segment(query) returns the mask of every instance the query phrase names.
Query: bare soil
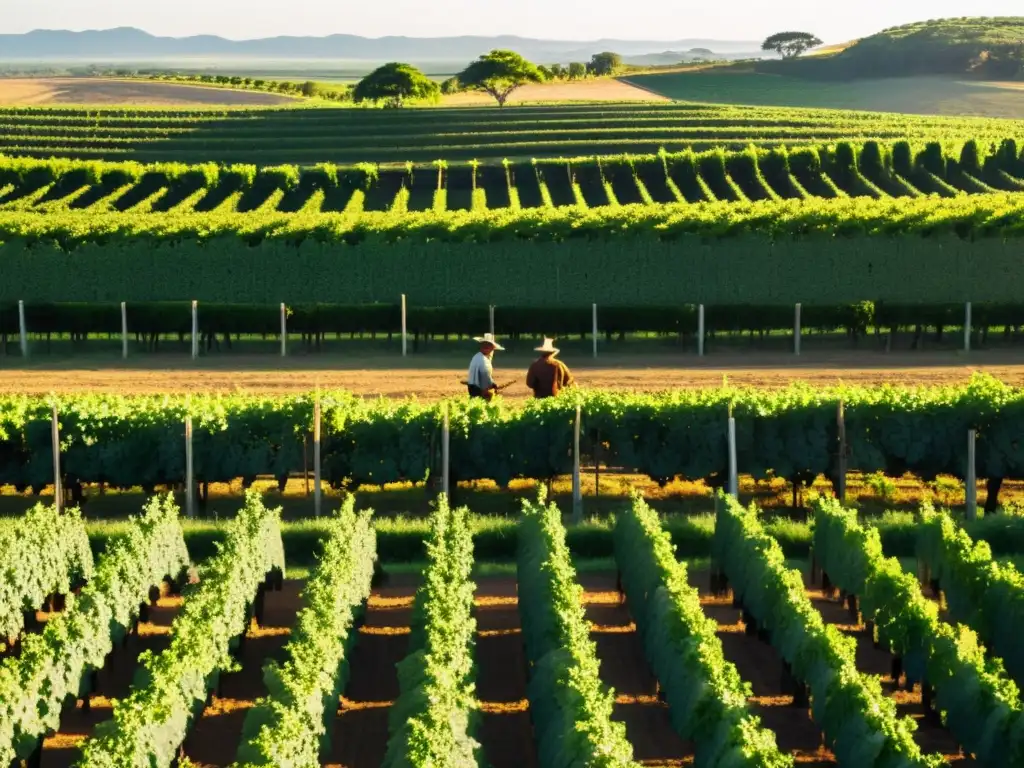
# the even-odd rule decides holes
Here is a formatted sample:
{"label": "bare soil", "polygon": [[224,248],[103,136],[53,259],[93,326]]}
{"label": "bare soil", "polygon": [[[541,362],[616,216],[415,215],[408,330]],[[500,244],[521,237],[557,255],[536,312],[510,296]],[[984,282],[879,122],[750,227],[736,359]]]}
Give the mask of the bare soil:
{"label": "bare soil", "polygon": [[[671,101],[667,97],[619,80],[608,78],[601,78],[570,82],[560,82],[526,85],[513,93],[508,103],[513,104],[577,101],[606,102],[645,101]],[[442,105],[449,106],[494,105],[496,101],[486,93],[478,92],[466,92],[442,97]]]}
{"label": "bare soil", "polygon": [[191,727],[185,743],[185,755],[202,768],[232,765],[242,738],[244,721],[249,709],[267,692],[263,680],[262,667],[270,660],[281,662],[285,657],[283,650],[289,639],[290,631],[302,606],[301,593],[303,582],[296,580],[286,580],[281,590],[266,592],[263,624],[251,624],[241,649],[239,661],[241,666],[239,671],[222,675],[212,701],[197,721]]}
{"label": "bare soil", "polygon": [[331,743],[325,762],[326,768],[376,768],[382,764],[386,751],[388,736],[388,712],[399,693],[396,665],[405,657],[408,649],[413,599],[419,577],[407,576],[391,576],[387,584],[374,589],[368,604],[364,622],[354,646],[350,663],[350,676],[331,735]]}
{"label": "bare soil", "polygon": [[[460,358],[415,356],[404,361],[400,356],[295,357],[282,360],[259,356],[210,356],[194,362],[182,355],[138,357],[125,366],[120,360],[30,359],[27,366],[18,358],[0,357],[0,393],[115,393],[240,392],[281,394],[311,391],[315,388],[344,389],[368,396],[402,397],[412,395],[428,400],[464,393],[465,366]],[[580,359],[566,358],[581,386],[619,391],[657,391],[674,388],[718,387],[726,381],[731,385],[779,389],[798,381],[818,388],[841,383],[863,385],[940,385],[965,383],[976,372],[985,372],[1015,386],[1024,385],[1024,351],[994,350],[965,355],[952,352],[894,352],[889,354],[861,351],[795,356],[775,353],[723,354],[703,358],[680,354],[624,354]],[[514,382],[504,393],[505,398],[523,399],[531,395],[524,382],[530,356],[500,356],[495,365],[498,383]]]}
{"label": "bare soil", "polygon": [[123,644],[113,650],[104,667],[97,674],[95,691],[91,699],[89,711],[85,711],[81,702],[68,706],[62,716],[59,731],[45,740],[40,768],[68,768],[79,758],[79,745],[94,732],[95,727],[113,716],[113,700],[124,698],[129,694],[138,664],[138,659],[143,651],[160,652],[169,645],[171,624],[184,603],[181,597],[164,595],[150,609],[149,621],[139,624],[138,635],[128,636]]}
{"label": "bare soil", "polygon": [[0,105],[64,105],[177,106],[215,105],[230,106],[269,106],[295,103],[290,97],[260,92],[156,82],[83,77],[79,78],[0,78]]}
{"label": "bare soil", "polygon": [[493,768],[533,768],[536,764],[535,743],[526,692],[527,668],[519,617],[516,579],[508,577],[478,577],[475,604],[477,631],[475,654],[477,669],[476,689],[481,711],[481,722],[478,734],[486,761]]}
{"label": "bare soil", "polygon": [[630,613],[616,587],[615,573],[582,573],[577,577],[583,587],[587,618],[591,623],[591,638],[595,642],[600,663],[602,681],[615,692],[613,719],[625,723],[627,736],[633,746],[635,759],[645,765],[678,766],[693,762],[693,746],[683,741],[672,728],[667,705],[658,698],[658,684],[646,660],[642,643]]}

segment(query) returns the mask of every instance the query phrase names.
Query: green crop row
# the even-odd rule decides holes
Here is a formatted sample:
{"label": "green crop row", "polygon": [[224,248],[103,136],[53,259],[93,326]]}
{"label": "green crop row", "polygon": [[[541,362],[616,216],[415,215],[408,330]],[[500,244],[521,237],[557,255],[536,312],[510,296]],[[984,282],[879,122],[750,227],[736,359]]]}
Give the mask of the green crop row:
{"label": "green crop row", "polygon": [[599,663],[582,602],[583,591],[578,583],[565,540],[566,534],[557,505],[547,505],[543,490],[536,503],[524,502],[519,527],[517,566],[518,593],[524,648],[531,667],[527,690],[540,768],[555,768],[561,765],[585,765],[597,768],[634,768],[633,750],[626,736],[625,725],[612,719],[614,698],[599,676]]}
{"label": "green crop row", "polygon": [[698,590],[688,585],[686,564],[676,560],[675,548],[657,513],[645,504],[641,498],[635,497],[631,508],[616,516],[614,535],[615,559],[630,609],[650,663],[667,703],[673,727],[682,739],[694,743],[696,768],[783,768],[793,765],[793,758],[778,751],[773,732],[761,727],[759,718],[752,716],[746,704],[752,689],[741,678],[734,665],[725,659],[722,644],[717,635],[717,624],[704,615]]}
{"label": "green crop row", "polygon": [[1024,762],[1024,713],[1020,705],[1017,686],[1005,676],[1000,665],[990,665],[974,631],[938,620],[938,605],[924,597],[915,577],[905,572],[896,558],[884,558],[878,532],[859,525],[856,512],[844,510],[835,499],[819,499],[814,508],[814,557],[835,586],[858,598],[860,612],[877,629],[878,639],[902,660],[909,686],[916,682],[935,688],[935,707],[944,714],[945,726],[978,764],[995,768]]}
{"label": "green crop row", "polygon": [[944,594],[950,617],[971,627],[994,654],[1003,660],[1010,677],[1020,685],[1024,684],[1024,654],[1019,641],[1024,628],[1024,576],[1011,564],[994,562],[990,545],[984,541],[974,542],[967,532],[957,527],[948,514],[935,512],[926,506],[923,525],[918,541],[918,556]]}
{"label": "green crop row", "polygon": [[382,768],[399,768],[416,765],[440,768],[467,768],[484,764],[480,744],[473,738],[478,722],[475,688],[474,646],[477,625],[473,613],[475,585],[470,579],[474,561],[472,534],[468,509],[451,509],[445,497],[441,497],[431,515],[429,535],[425,543],[427,565],[414,601],[411,638],[408,655],[398,664],[399,696],[388,712],[389,738]]}
{"label": "green crop row", "polygon": [[284,574],[283,548],[279,527],[279,510],[267,510],[256,492],[248,493],[245,507],[233,521],[221,552],[203,567],[200,584],[187,595],[183,609],[172,625],[170,646],[159,654],[142,658],[143,673],[129,695],[114,704],[113,718],[100,726],[83,744],[80,768],[116,768],[143,765],[153,768],[169,768],[175,762],[191,721],[201,712],[221,672],[231,666],[230,650],[247,630],[252,608],[263,585],[270,582],[273,572]]}
{"label": "green crop row", "polygon": [[757,508],[744,509],[735,499],[722,495],[716,523],[713,560],[724,574],[748,617],[747,622],[766,632],[792,675],[810,690],[812,716],[839,764],[866,768],[899,765],[908,768],[936,768],[946,764],[941,755],[925,755],[912,738],[917,724],[909,717],[899,718],[895,702],[882,691],[879,678],[859,673],[855,660],[855,639],[846,637],[832,625],[826,626],[805,593],[802,573],[787,568],[781,547],[763,529]]}
{"label": "green crop row", "polygon": [[296,768],[317,768],[329,739],[328,732],[336,712],[338,698],[348,681],[348,655],[358,635],[353,626],[369,596],[376,558],[376,538],[372,523],[372,510],[354,513],[354,498],[349,497],[339,512],[325,524],[326,540],[315,570],[305,586],[302,599],[305,607],[300,611],[286,649],[287,659],[281,664],[271,661],[263,672],[269,694],[247,712],[236,768],[275,768],[286,765]]}
{"label": "green crop row", "polygon": [[[866,388],[766,391],[727,388],[701,391],[684,390],[654,395],[569,390],[558,398],[515,405],[456,399],[432,405],[413,400],[367,401],[344,392],[323,395],[323,478],[334,486],[351,488],[402,481],[422,482],[438,473],[442,411],[448,408],[451,424],[451,471],[453,480],[491,479],[504,486],[516,478],[549,478],[570,472],[575,406],[581,405],[586,449],[600,436],[603,462],[665,483],[678,476],[720,485],[728,467],[726,419],[731,411],[736,420],[739,470],[757,478],[782,477],[798,482],[819,476],[838,477],[836,410],[844,403],[849,471],[883,471],[897,478],[909,471],[929,480],[941,474],[965,477],[968,429],[977,429],[977,475],[989,479],[989,504],[995,504],[1002,478],[1024,478],[1024,452],[1018,440],[1024,428],[1024,392],[979,375],[964,387],[924,389]],[[258,474],[284,478],[303,469],[303,439],[313,428],[313,396],[276,397],[230,396],[177,397],[71,396],[58,398],[65,484],[101,482],[123,488],[180,483],[185,475],[182,433],[185,414],[191,414],[194,426],[194,469],[197,482],[252,481]],[[0,483],[39,489],[52,482],[50,398],[5,396],[0,403]]]}
{"label": "green crop row", "polygon": [[93,559],[84,523],[78,510],[69,510],[61,514],[55,507],[38,504],[10,528],[0,529],[0,611],[0,639],[6,639],[9,644],[15,642],[24,627],[26,613],[33,613],[43,606],[44,600],[51,595],[69,595],[72,589],[88,580],[93,572]]}
{"label": "green crop row", "polygon": [[[125,530],[108,543],[92,577],[78,595],[68,595],[66,610],[50,618],[42,632],[24,637],[21,654],[4,658],[0,665],[0,764],[8,765],[17,760],[27,760],[40,749],[45,735],[58,729],[65,699],[88,694],[87,671],[100,669],[111,650],[127,631],[154,590],[166,578],[177,579],[190,561],[178,519],[178,511],[169,497],[151,499],[141,517],[131,520]],[[22,539],[15,559],[27,559],[36,553],[41,541]]]}

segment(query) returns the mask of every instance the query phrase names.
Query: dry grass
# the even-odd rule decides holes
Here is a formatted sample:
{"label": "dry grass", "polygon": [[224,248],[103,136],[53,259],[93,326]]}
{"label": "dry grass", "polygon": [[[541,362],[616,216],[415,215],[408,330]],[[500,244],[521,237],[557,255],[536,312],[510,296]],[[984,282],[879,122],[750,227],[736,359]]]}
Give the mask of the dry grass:
{"label": "dry grass", "polygon": [[184,106],[210,105],[247,107],[281,105],[295,102],[291,98],[274,94],[168,83],[98,78],[0,78],[0,104],[42,106],[51,105]]}
{"label": "dry grass", "polygon": [[[509,104],[579,101],[601,102],[650,101],[668,102],[668,98],[645,90],[628,83],[609,78],[601,78],[572,82],[557,82],[524,86],[512,94]],[[442,106],[470,106],[495,104],[494,99],[483,92],[467,92],[442,97]]]}

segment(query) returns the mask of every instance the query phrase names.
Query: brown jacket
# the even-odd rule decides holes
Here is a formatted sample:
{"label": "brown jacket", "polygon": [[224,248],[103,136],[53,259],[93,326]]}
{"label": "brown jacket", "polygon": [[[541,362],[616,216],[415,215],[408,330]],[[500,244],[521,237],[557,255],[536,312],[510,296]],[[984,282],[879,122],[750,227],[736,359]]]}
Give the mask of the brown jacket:
{"label": "brown jacket", "polygon": [[528,371],[526,383],[528,387],[532,389],[536,398],[544,398],[556,396],[560,390],[573,385],[574,381],[573,377],[567,366],[553,356],[542,356],[531,365]]}

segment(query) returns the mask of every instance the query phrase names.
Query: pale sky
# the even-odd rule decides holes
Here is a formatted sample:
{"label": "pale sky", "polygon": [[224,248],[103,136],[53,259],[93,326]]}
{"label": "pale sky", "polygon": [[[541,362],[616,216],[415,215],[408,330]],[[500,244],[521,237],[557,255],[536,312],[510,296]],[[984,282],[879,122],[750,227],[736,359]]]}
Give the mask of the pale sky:
{"label": "pale sky", "polygon": [[368,36],[402,35],[420,37],[511,34],[548,39],[583,40],[603,38],[665,40],[687,38],[757,40],[777,31],[793,29],[812,32],[827,42],[842,42],[899,24],[941,17],[1019,15],[1024,7],[1020,0],[929,0],[724,0],[720,2],[681,0],[430,0],[209,0],[0,0],[0,33],[19,33],[38,28],[84,30],[131,25],[159,35],[215,34],[232,39],[293,35],[325,35],[340,32]]}

